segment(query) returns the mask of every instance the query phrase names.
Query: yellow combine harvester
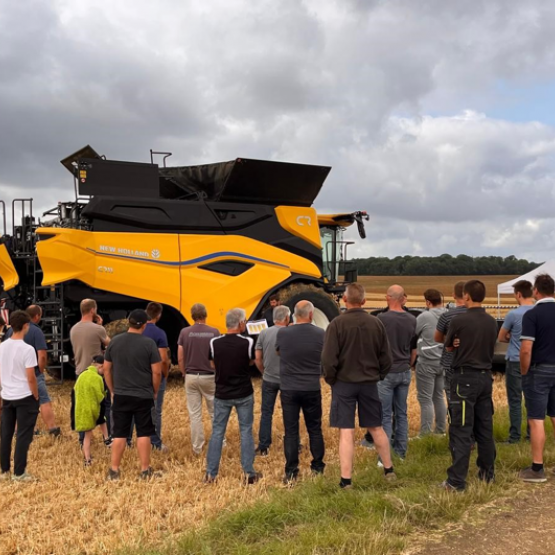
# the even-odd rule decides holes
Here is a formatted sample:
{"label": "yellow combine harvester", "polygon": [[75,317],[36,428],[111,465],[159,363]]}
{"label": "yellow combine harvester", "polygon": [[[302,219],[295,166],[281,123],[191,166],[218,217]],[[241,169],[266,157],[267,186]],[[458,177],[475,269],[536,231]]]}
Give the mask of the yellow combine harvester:
{"label": "yellow combine harvester", "polygon": [[[319,216],[312,205],[331,168],[326,167],[246,159],[200,166],[174,167],[106,160],[89,146],[61,161],[75,178],[75,201],[61,203],[43,215],[42,221],[34,221],[31,199],[16,199],[12,205],[12,230],[0,246],[0,276],[3,282],[2,296],[9,309],[24,307],[32,301],[42,304],[55,353],[63,365],[68,327],[78,318],[78,303],[85,297],[96,298],[105,321],[124,317],[126,312],[151,300],[165,305],[163,325],[172,341],[182,327],[190,323],[190,308],[197,301],[206,305],[211,324],[224,331],[226,310],[242,306],[252,321],[261,318],[271,295],[277,293],[291,307],[302,298],[310,299],[316,307],[316,321],[322,328],[339,313],[337,299],[347,282],[356,281],[356,270],[346,262],[347,242],[341,237],[345,228],[356,222],[363,238],[366,212]],[[19,214],[22,223],[14,225]]]}

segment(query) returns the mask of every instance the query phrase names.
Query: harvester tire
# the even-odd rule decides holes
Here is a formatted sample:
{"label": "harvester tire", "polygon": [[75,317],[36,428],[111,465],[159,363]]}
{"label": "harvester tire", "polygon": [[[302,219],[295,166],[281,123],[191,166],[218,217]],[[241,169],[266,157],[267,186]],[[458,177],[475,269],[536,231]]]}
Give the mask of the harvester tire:
{"label": "harvester tire", "polygon": [[322,289],[313,285],[299,284],[295,284],[279,292],[280,301],[289,307],[292,313],[297,302],[304,300],[312,302],[315,308],[314,319],[314,324],[323,329],[326,329],[330,322],[340,314],[340,309],[334,298]]}

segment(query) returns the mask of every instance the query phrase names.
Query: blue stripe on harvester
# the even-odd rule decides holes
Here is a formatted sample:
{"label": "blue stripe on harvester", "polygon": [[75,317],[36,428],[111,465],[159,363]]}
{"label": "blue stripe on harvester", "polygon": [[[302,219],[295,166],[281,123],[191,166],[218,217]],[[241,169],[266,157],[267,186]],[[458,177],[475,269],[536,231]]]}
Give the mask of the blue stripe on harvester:
{"label": "blue stripe on harvester", "polygon": [[289,269],[288,266],[268,260],[240,253],[229,251],[218,252],[192,259],[181,261],[164,261],[148,258],[143,258],[106,252],[102,251],[97,251],[88,247],[87,250],[95,254],[105,256],[151,263],[170,266],[192,265],[211,260],[217,258],[231,256],[257,262],[261,262]]}

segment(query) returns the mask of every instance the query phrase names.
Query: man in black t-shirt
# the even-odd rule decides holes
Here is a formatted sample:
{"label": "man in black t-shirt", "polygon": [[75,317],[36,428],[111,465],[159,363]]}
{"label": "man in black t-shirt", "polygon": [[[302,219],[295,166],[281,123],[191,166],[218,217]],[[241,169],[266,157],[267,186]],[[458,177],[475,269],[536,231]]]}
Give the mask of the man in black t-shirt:
{"label": "man in black t-shirt", "polygon": [[129,332],[115,336],[109,344],[105,354],[104,373],[107,385],[113,397],[112,407],[113,423],[113,438],[110,468],[107,479],[118,480],[120,476],[119,466],[134,419],[137,433],[137,445],[141,466],[141,478],[149,478],[155,474],[150,466],[151,443],[150,437],[156,432],[152,417],[152,410],[161,380],[161,358],[156,343],[150,338],[142,335],[149,318],[144,310],[137,309],[131,312],[129,319]]}
{"label": "man in black t-shirt", "polygon": [[255,484],[262,475],[254,470],[255,449],[252,429],[253,423],[254,393],[250,376],[250,367],[254,362],[254,342],[252,338],[242,335],[246,328],[246,312],[242,309],[237,308],[229,311],[226,316],[227,334],[211,339],[209,356],[215,371],[215,393],[213,427],[207,455],[207,467],[205,481],[209,483],[215,481],[218,474],[223,443],[229,417],[234,406],[237,412],[241,438],[241,464],[248,484]]}
{"label": "man in black t-shirt", "polygon": [[522,320],[520,359],[520,368],[522,376],[522,384],[526,405],[529,424],[532,455],[532,466],[522,470],[519,475],[520,479],[526,482],[539,483],[547,481],[543,466],[543,452],[545,441],[544,419],[547,413],[555,427],[555,283],[550,274],[537,275],[534,285],[533,294],[537,302],[535,307],[525,313]]}
{"label": "man in black t-shirt", "polygon": [[470,280],[464,284],[463,296],[468,312],[457,316],[451,321],[445,340],[445,348],[454,351],[449,399],[450,426],[449,431],[449,445],[452,456],[452,464],[447,473],[449,478],[441,485],[449,491],[455,490],[461,491],[465,490],[470,458],[474,438],[478,448],[478,457],[476,463],[479,469],[478,478],[489,483],[494,480],[494,465],[496,453],[493,435],[492,364],[497,335],[497,325],[495,319],[486,313],[481,305],[485,297],[486,291],[484,284],[477,280]]}

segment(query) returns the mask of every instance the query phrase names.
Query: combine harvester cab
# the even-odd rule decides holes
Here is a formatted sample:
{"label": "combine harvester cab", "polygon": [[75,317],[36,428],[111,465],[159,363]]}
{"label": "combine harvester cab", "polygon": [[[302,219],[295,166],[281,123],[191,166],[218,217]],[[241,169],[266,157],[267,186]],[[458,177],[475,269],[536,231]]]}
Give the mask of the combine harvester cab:
{"label": "combine harvester cab", "polygon": [[[61,161],[75,179],[75,201],[60,204],[42,216],[47,220],[37,223],[24,211],[22,219],[23,232],[14,226],[13,236],[32,237],[31,243],[14,241],[12,251],[0,245],[0,276],[4,283],[3,297],[9,302],[11,309],[20,308],[32,300],[59,312],[62,318],[54,323],[61,328],[59,349],[67,351],[67,328],[79,318],[78,304],[85,297],[95,298],[105,322],[125,317],[128,311],[149,301],[157,301],[166,306],[161,324],[173,345],[181,328],[189,323],[190,307],[198,302],[206,305],[211,324],[225,331],[225,313],[232,307],[244,307],[250,320],[261,319],[271,294],[279,293],[281,300],[291,307],[300,299],[310,299],[316,306],[315,322],[323,328],[339,313],[338,300],[347,282],[356,281],[356,271],[348,266],[346,252],[349,243],[342,239],[343,230],[356,222],[364,238],[364,222],[369,217],[363,212],[323,216],[317,214],[312,205],[330,171],[329,167],[243,159],[209,165],[160,168],[156,165],[105,160],[89,147]],[[17,263],[23,257],[26,264]]]}

